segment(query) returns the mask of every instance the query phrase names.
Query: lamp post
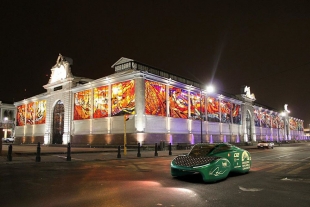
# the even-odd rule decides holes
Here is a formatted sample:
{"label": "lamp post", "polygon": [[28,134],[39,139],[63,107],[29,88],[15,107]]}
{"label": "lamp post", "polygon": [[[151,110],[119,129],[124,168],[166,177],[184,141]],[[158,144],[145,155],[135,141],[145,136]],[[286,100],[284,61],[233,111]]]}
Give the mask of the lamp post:
{"label": "lamp post", "polygon": [[[201,130],[201,143],[203,143],[203,123],[202,119],[203,121],[202,105],[202,90],[200,90],[200,114]],[[215,89],[214,88],[212,85],[208,85],[206,88],[206,94],[214,92]],[[207,95],[206,98],[207,100]]]}

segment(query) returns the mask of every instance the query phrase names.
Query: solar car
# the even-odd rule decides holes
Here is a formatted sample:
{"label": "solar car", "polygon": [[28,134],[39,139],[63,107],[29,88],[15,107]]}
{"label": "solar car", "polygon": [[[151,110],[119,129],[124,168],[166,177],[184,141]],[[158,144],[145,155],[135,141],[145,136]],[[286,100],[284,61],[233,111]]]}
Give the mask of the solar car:
{"label": "solar car", "polygon": [[244,174],[250,171],[251,165],[251,156],[249,152],[234,145],[226,143],[217,143],[215,144],[201,143],[195,145],[188,154],[178,156],[171,161],[171,176],[176,177],[185,176],[190,174],[201,173],[204,182],[214,182],[225,179],[229,174],[231,172]]}

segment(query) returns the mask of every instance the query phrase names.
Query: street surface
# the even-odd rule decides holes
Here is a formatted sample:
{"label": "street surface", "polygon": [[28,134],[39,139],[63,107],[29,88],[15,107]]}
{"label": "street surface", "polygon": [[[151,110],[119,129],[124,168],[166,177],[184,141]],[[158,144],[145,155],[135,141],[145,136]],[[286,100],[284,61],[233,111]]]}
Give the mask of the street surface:
{"label": "street surface", "polygon": [[297,144],[284,144],[273,149],[256,149],[255,146],[248,149],[252,156],[252,164],[251,171],[244,175],[231,175],[225,180],[212,184],[203,182],[199,174],[180,178],[173,178],[170,174],[170,161],[178,154],[185,153],[189,150],[174,151],[172,156],[168,156],[168,151],[158,152],[159,156],[155,157],[153,152],[141,151],[141,158],[136,157],[137,152],[128,152],[127,156],[120,159],[116,158],[117,152],[113,151],[106,152],[80,153],[72,154],[72,161],[66,161],[66,153],[42,155],[41,162],[35,162],[35,156],[28,153],[14,157],[12,162],[6,162],[5,156],[1,156],[0,171],[0,207],[18,206],[27,207],[56,207],[64,206],[68,207],[127,206],[207,206],[213,207],[228,206],[294,206],[303,207],[310,206],[310,143],[299,143]]}

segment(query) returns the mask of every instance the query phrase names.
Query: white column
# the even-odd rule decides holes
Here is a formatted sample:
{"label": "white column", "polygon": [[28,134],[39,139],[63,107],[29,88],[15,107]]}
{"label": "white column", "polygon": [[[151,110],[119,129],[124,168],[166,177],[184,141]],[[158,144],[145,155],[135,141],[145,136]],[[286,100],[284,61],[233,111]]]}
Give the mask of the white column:
{"label": "white column", "polygon": [[52,108],[51,98],[49,95],[48,98],[46,100],[46,118],[45,127],[44,140],[44,144],[50,144],[51,142],[51,128],[52,110],[51,106]]}
{"label": "white column", "polygon": [[146,123],[145,114],[145,84],[144,77],[139,76],[135,78],[135,120],[135,125],[136,131],[140,132],[144,132],[146,126],[145,121]]}

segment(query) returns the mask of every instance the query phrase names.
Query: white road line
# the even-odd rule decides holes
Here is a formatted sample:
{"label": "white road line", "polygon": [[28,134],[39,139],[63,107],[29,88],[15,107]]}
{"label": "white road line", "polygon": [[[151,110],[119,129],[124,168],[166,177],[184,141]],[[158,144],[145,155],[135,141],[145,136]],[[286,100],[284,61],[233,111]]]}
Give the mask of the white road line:
{"label": "white road line", "polygon": [[[67,157],[65,156],[53,155],[54,156],[61,158],[67,159]],[[72,159],[74,160],[78,160],[85,161],[82,159],[72,158],[71,156],[71,161]]]}
{"label": "white road line", "polygon": [[276,173],[274,172],[279,172],[294,166],[299,165],[299,163],[296,163],[292,164],[285,164],[278,167],[276,167],[266,172]]}
{"label": "white road line", "polygon": [[303,170],[310,168],[310,164],[307,164],[303,166],[295,169],[287,173],[288,174],[298,174]]}
{"label": "white road line", "polygon": [[301,159],[300,161],[304,161],[308,159],[310,159],[310,157],[306,157],[308,158]]}
{"label": "white road line", "polygon": [[279,156],[274,155],[261,157],[259,158],[255,158],[253,159],[259,160],[272,159],[272,158],[276,159],[280,159],[284,157],[288,157],[292,155],[293,154],[289,154],[285,155]]}

